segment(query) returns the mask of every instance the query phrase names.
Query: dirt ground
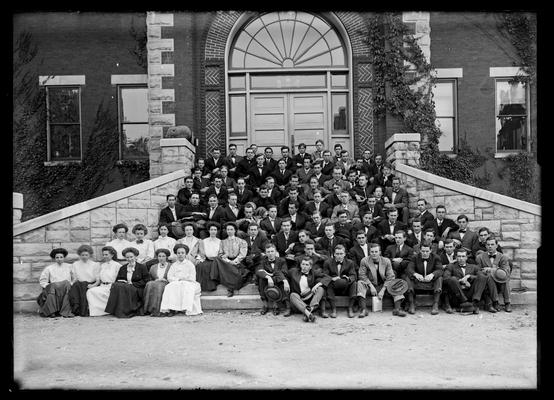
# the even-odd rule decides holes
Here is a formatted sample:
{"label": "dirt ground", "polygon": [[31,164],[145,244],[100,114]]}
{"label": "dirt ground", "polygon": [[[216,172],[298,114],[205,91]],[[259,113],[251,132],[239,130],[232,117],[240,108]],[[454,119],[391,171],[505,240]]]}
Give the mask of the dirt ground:
{"label": "dirt ground", "polygon": [[304,323],[299,314],[286,318],[269,314],[262,316],[256,311],[206,312],[202,315],[189,317],[180,315],[170,318],[136,317],[131,319],[118,319],[112,316],[65,319],[45,319],[33,314],[14,314],[14,375],[20,389],[196,389],[376,389],[537,388],[537,360],[536,307],[520,306],[510,314],[503,312],[495,314],[481,311],[479,315],[445,314],[442,310],[438,316],[431,316],[428,308],[419,309],[416,315],[403,318],[393,317],[390,310],[374,313],[363,319],[348,319],[343,308],[336,320],[318,318],[315,323]]}

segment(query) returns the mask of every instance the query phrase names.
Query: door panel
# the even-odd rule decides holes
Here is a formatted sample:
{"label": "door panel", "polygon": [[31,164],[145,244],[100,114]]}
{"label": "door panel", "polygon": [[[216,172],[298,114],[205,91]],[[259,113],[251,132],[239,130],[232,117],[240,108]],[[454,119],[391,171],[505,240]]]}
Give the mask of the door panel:
{"label": "door panel", "polygon": [[288,131],[287,111],[288,105],[288,95],[284,94],[277,94],[273,95],[251,95],[251,143],[257,143],[259,152],[263,152],[265,147],[272,147],[274,152],[275,156],[280,155],[280,146],[289,144]]}
{"label": "door panel", "polygon": [[305,143],[307,148],[306,150],[309,154],[315,150],[315,141],[321,138],[327,147],[327,142],[326,109],[326,94],[289,94],[290,98],[289,102],[290,106],[290,133],[293,137],[295,149],[294,153],[297,153],[297,145],[301,143]]}

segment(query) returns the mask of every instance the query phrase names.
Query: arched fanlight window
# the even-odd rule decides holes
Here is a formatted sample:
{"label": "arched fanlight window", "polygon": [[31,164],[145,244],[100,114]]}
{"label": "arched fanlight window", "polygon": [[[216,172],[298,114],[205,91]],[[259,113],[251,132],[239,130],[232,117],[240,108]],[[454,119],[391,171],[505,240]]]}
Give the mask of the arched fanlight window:
{"label": "arched fanlight window", "polygon": [[297,68],[346,67],[346,53],[344,45],[336,32],[331,25],[320,17],[304,12],[291,11],[287,12],[274,12],[262,15],[246,24],[237,35],[230,53],[230,69],[247,69],[262,68],[266,69]]}

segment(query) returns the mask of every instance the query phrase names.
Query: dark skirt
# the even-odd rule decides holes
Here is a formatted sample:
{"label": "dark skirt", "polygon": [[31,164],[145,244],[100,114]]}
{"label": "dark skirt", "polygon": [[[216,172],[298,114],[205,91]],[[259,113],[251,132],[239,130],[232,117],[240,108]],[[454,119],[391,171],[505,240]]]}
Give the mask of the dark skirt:
{"label": "dark skirt", "polygon": [[131,284],[120,282],[114,282],[111,287],[109,296],[105,311],[106,312],[120,318],[129,318],[138,315],[142,315],[142,309],[141,311],[143,288],[137,288]]}
{"label": "dark skirt", "polygon": [[160,312],[160,307],[162,299],[163,293],[165,286],[169,283],[166,281],[156,280],[147,282],[144,291],[144,297],[143,314],[150,314],[154,316],[159,316]]}
{"label": "dark skirt", "polygon": [[213,268],[217,268],[218,267],[213,265],[217,262],[214,260],[205,259],[206,260],[196,265],[196,279],[199,283],[202,291],[212,291],[216,290],[217,286],[217,281],[211,279],[211,273]]}
{"label": "dark skirt", "polygon": [[59,282],[51,283],[45,287],[37,299],[38,305],[39,303],[41,316],[49,317],[57,313],[63,316],[73,315],[71,311],[71,307],[69,301],[69,292],[71,288],[71,285],[69,281],[63,281]]}
{"label": "dark skirt", "polygon": [[241,272],[245,267],[240,264],[237,266],[224,261],[221,258],[217,257],[212,264],[210,274],[210,279],[220,283],[229,289],[235,290],[239,290],[242,286],[242,276]]}
{"label": "dark skirt", "polygon": [[89,312],[88,303],[86,295],[90,282],[84,281],[77,281],[73,283],[73,284],[69,292],[69,300],[73,314],[77,316],[89,316]]}

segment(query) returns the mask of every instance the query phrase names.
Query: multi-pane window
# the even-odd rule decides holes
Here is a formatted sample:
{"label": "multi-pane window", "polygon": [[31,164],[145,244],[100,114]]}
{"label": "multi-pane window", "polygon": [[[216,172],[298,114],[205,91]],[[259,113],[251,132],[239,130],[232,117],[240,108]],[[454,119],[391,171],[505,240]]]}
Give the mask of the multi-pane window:
{"label": "multi-pane window", "polygon": [[528,130],[527,126],[528,122],[527,88],[525,84],[520,82],[510,82],[509,78],[496,80],[496,145],[497,151],[527,150],[528,142]]}
{"label": "multi-pane window", "polygon": [[456,106],[456,79],[441,79],[436,81],[433,91],[433,98],[435,103],[436,121],[436,126],[440,129],[441,133],[438,146],[440,151],[449,152],[454,152],[456,145],[457,115]]}
{"label": "multi-pane window", "polygon": [[148,116],[147,87],[143,86],[119,86],[119,114],[121,147],[121,159],[141,159],[149,157],[148,146],[149,135],[148,134]]}
{"label": "multi-pane window", "polygon": [[48,148],[49,152],[48,159],[52,161],[73,160],[81,160],[81,127],[80,86],[71,87],[67,86],[47,86],[47,99],[48,121],[47,129],[48,135]]}

